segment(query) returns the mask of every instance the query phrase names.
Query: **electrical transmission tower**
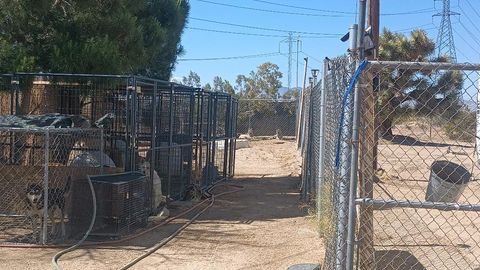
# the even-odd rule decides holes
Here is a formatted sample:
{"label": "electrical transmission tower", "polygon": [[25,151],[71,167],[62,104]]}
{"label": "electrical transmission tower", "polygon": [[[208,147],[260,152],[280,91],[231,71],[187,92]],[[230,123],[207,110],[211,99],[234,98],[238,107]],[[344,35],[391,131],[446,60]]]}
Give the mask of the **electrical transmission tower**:
{"label": "electrical transmission tower", "polygon": [[443,6],[442,11],[432,16],[441,16],[441,21],[439,30],[437,38],[438,57],[446,56],[450,58],[451,61],[456,62],[457,60],[456,54],[456,50],[453,37],[452,26],[450,17],[453,15],[461,15],[456,12],[452,12],[450,9],[450,0],[434,0],[437,1],[443,1]]}
{"label": "electrical transmission tower", "polygon": [[291,88],[292,76],[292,72],[293,54],[293,37],[291,31],[288,35],[288,90],[292,89]]}
{"label": "electrical transmission tower", "polygon": [[[280,54],[282,50],[282,45],[280,44],[287,43],[288,49],[288,56],[287,54],[288,60],[288,90],[291,90],[292,88],[293,75],[294,59],[295,53],[296,55],[296,70],[297,68],[296,74],[297,78],[296,79],[296,86],[298,89],[298,60],[300,49],[302,43],[299,37],[294,37],[292,32],[290,32],[287,38],[281,41],[280,40],[279,49]],[[294,52],[294,46],[296,42],[296,52]]]}
{"label": "electrical transmission tower", "polygon": [[[281,43],[287,43],[288,49],[288,56],[287,54],[288,60],[288,90],[292,89],[291,88],[292,80],[292,76],[293,56],[293,44],[294,42],[293,33],[289,32],[288,37],[280,42]],[[279,51],[281,51],[281,49],[279,46]]]}

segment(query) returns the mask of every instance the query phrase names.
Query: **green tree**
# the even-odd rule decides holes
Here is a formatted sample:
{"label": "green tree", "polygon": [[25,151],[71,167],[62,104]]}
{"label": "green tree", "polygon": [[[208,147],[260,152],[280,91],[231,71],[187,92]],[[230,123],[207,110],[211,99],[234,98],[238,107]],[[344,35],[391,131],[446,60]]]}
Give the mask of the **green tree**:
{"label": "green tree", "polygon": [[[430,72],[403,69],[399,70],[385,69],[380,71],[379,76],[379,90],[377,102],[377,108],[379,119],[381,136],[389,136],[393,135],[392,130],[393,122],[400,113],[405,111],[399,106],[404,102],[409,101],[415,104],[414,113],[431,116],[435,114],[445,115],[454,113],[459,107],[459,97],[463,84],[463,79],[461,73],[454,71]],[[379,59],[390,61],[427,61],[432,58],[435,51],[435,45],[433,41],[427,37],[426,31],[421,30],[416,30],[411,32],[409,36],[384,29],[384,31],[380,38],[379,49]],[[449,61],[445,58],[432,60],[435,61]]]}
{"label": "green tree", "polygon": [[196,72],[190,71],[188,76],[184,76],[182,79],[182,84],[193,87],[201,87],[201,81],[200,77]]}
{"label": "green tree", "polygon": [[208,91],[212,91],[212,85],[211,87],[210,83],[208,83],[204,85],[203,88],[204,90]]}
{"label": "green tree", "polygon": [[2,27],[0,34],[0,72],[25,71],[48,71],[52,72],[140,74],[157,78],[168,80],[178,55],[183,51],[180,40],[189,10],[188,1],[168,0],[155,0],[149,1],[127,0],[110,1],[94,0],[19,0],[15,1],[1,0],[0,23]]}
{"label": "green tree", "polygon": [[280,97],[279,90],[282,85],[280,80],[283,76],[277,65],[269,62],[259,65],[256,71],[251,71],[248,76],[244,75],[237,75],[235,90],[240,99],[248,99],[242,101],[239,110],[239,123],[245,125],[250,117],[254,115],[258,119],[269,119],[274,115],[289,114],[290,112],[288,106],[283,102],[277,102]]}
{"label": "green tree", "polygon": [[225,80],[224,83],[224,92],[229,94],[233,96],[234,94],[235,96],[235,91],[233,86],[232,86],[228,80]]}
{"label": "green tree", "polygon": [[220,77],[219,76],[215,76],[213,80],[213,86],[212,90],[218,92],[222,92],[227,93],[231,95],[235,95],[235,91],[233,86],[232,86],[228,80],[224,80]]}
{"label": "green tree", "polygon": [[265,98],[274,100],[280,98],[279,90],[282,86],[280,79],[284,76],[280,71],[278,65],[268,62],[260,65],[255,72],[253,71],[250,72],[249,76],[242,75],[238,75],[236,81],[236,89],[239,93],[241,97],[248,98]]}

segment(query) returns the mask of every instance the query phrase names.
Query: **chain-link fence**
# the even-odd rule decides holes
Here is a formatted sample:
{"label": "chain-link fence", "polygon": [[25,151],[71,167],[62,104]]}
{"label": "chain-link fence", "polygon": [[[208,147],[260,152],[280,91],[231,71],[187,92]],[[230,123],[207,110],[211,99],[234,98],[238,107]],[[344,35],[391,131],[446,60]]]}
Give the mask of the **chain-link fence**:
{"label": "chain-link fence", "polygon": [[247,134],[251,137],[263,136],[294,137],[296,136],[296,121],[297,99],[239,99],[238,121],[237,132],[241,134]]}
{"label": "chain-link fence", "polygon": [[[87,181],[87,174],[97,174],[108,171],[112,172],[111,168],[103,168],[112,162],[104,153],[102,141],[103,133],[101,129],[14,128],[1,127],[0,132],[0,181],[2,185],[2,202],[0,206],[0,242],[42,244],[60,242],[69,239],[79,239],[89,225],[74,227],[76,217],[86,215],[80,211],[79,205],[91,203],[91,199],[85,199],[91,194],[89,189],[77,189],[78,186]],[[91,206],[86,210],[91,217]],[[75,198],[79,199],[76,204],[71,203]]]}
{"label": "chain-link fence", "polygon": [[[337,58],[327,62],[319,100],[312,96],[311,103],[319,106],[317,120],[310,120],[312,133],[306,135],[307,155],[303,166],[309,168],[307,174],[314,187],[318,182],[316,196],[320,231],[326,242],[324,269],[345,269],[349,264],[358,269],[480,269],[480,199],[478,143],[477,104],[480,65],[440,63],[384,62],[355,63],[346,58]],[[354,125],[353,99],[355,91],[360,91],[359,125]],[[353,132],[358,132],[358,141],[353,140]],[[358,164],[355,158],[354,151],[358,151]]]}

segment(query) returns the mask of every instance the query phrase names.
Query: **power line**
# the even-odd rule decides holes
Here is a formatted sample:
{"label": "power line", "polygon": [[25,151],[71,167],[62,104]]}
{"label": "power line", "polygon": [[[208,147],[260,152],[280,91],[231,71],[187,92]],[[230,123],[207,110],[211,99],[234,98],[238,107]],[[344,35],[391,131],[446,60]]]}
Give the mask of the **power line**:
{"label": "power line", "polygon": [[467,3],[470,7],[475,13],[479,18],[480,16],[480,14],[472,4],[471,4],[469,0],[466,0]]}
{"label": "power line", "polygon": [[[229,34],[240,35],[251,36],[270,37],[287,38],[288,36],[289,35],[284,35],[264,34],[254,33],[242,32],[230,31],[214,29],[201,28],[197,27],[192,27],[186,26],[185,28],[192,30],[204,31],[209,32],[220,33]],[[338,37],[332,36],[298,36],[301,38],[336,38]]]}
{"label": "power line", "polygon": [[257,11],[264,12],[279,14],[294,15],[304,16],[319,17],[347,17],[344,15],[337,15],[323,14],[305,13],[289,12],[285,11],[281,11],[265,9],[250,7],[236,5],[216,2],[205,0],[198,0],[196,1],[200,2],[216,5],[229,7],[241,9]]}
{"label": "power line", "polygon": [[285,4],[282,4],[268,1],[258,0],[251,0],[253,1],[267,4],[279,6],[292,8],[304,10],[315,11],[325,12],[332,13],[344,14],[353,15],[356,13],[354,12],[341,11],[333,10],[320,9],[305,7],[297,6]]}
{"label": "power line", "polygon": [[206,22],[224,25],[226,25],[251,29],[279,32],[286,33],[294,33],[298,34],[315,35],[330,36],[337,37],[342,36],[342,34],[332,33],[307,32],[290,30],[277,29],[273,28],[268,28],[253,26],[223,22],[206,19],[191,17],[189,19],[193,20]]}
{"label": "power line", "polygon": [[303,51],[301,51],[301,53],[315,61],[321,64],[325,63],[324,62],[308,54]]}
{"label": "power line", "polygon": [[225,60],[240,59],[255,58],[264,57],[277,56],[281,53],[277,52],[273,52],[271,53],[267,53],[251,55],[236,56],[224,57],[203,58],[187,58],[179,59],[177,60],[181,62],[190,61],[208,61]]}
{"label": "power line", "polygon": [[473,33],[460,21],[459,22],[460,24],[465,30],[469,35],[474,42],[479,46],[480,46],[480,43]]}
{"label": "power line", "polygon": [[[459,7],[460,9],[463,13],[464,17],[468,18],[467,19],[476,30],[478,32],[480,32],[480,30],[467,14],[460,5]],[[466,29],[472,37],[472,39],[473,37],[476,41],[478,45],[478,41],[475,35],[471,34],[471,32],[470,31]],[[465,28],[465,26],[463,26],[463,22],[462,24],[460,20],[460,24]]]}
{"label": "power line", "polygon": [[464,41],[465,44],[467,45],[474,51],[478,54],[480,54],[480,51],[479,51],[473,46],[458,32],[457,31],[455,28],[452,28],[453,32]]}
{"label": "power line", "polygon": [[425,24],[412,27],[402,29],[394,30],[391,31],[395,32],[409,32],[410,30],[414,30],[418,29],[427,30],[436,29],[436,27],[424,28],[422,27],[429,26],[433,23],[427,23],[429,24]]}
{"label": "power line", "polygon": [[[354,15],[357,13],[355,12],[351,12],[336,10],[319,9],[315,8],[298,6],[285,4],[282,4],[269,1],[259,0],[253,0],[251,1],[267,4],[297,9],[304,10],[312,11],[316,11],[330,13],[332,13]],[[434,11],[434,9],[432,8],[428,8],[424,9],[421,9],[409,11],[392,13],[383,13],[380,15],[384,16],[388,16],[403,15],[415,14],[428,13]]]}

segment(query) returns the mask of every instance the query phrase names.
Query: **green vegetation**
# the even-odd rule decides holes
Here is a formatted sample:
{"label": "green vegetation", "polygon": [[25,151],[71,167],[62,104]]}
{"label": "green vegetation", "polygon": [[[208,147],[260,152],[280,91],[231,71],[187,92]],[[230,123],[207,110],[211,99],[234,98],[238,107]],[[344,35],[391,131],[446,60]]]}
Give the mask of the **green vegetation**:
{"label": "green vegetation", "polygon": [[[424,71],[383,69],[380,73],[379,91],[377,103],[377,107],[381,136],[392,136],[392,126],[395,119],[406,113],[422,116],[434,117],[439,116],[448,121],[453,118],[461,107],[460,96],[463,85],[463,75],[457,71]],[[408,37],[400,33],[395,33],[385,29],[380,38],[379,60],[402,61],[423,61],[428,62],[432,57],[435,50],[435,43],[428,38],[426,32],[422,30],[413,30]],[[403,108],[399,105],[407,101],[414,105],[409,109]],[[444,62],[449,60],[443,57],[432,61]]]}
{"label": "green vegetation", "polygon": [[476,127],[476,112],[462,110],[457,112],[451,120],[444,123],[444,130],[449,139],[458,141],[473,142],[475,141]]}
{"label": "green vegetation", "polygon": [[0,0],[0,22],[2,26],[0,33],[0,72],[25,71],[88,73],[140,74],[156,78],[168,80],[178,55],[183,51],[180,40],[189,10],[188,1],[166,0],[141,1],[135,0],[104,1],[96,0]]}

